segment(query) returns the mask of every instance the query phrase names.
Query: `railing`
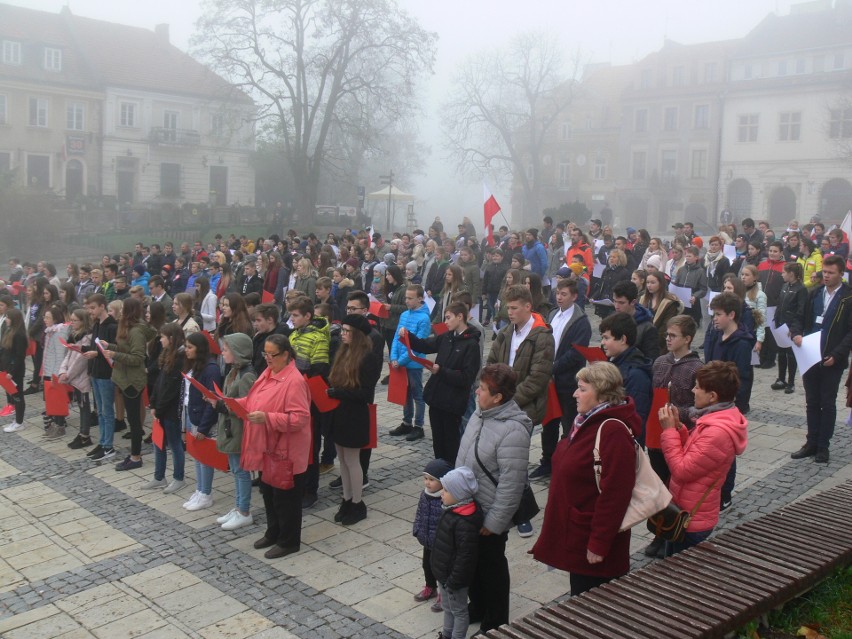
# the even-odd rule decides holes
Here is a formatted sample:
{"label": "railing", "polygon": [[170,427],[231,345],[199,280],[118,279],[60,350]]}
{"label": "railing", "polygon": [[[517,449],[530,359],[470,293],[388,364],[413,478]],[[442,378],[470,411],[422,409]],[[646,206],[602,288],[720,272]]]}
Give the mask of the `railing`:
{"label": "railing", "polygon": [[200,132],[196,130],[182,129],[176,129],[164,127],[152,127],[150,132],[149,139],[153,144],[168,146],[196,146],[200,145],[201,139]]}

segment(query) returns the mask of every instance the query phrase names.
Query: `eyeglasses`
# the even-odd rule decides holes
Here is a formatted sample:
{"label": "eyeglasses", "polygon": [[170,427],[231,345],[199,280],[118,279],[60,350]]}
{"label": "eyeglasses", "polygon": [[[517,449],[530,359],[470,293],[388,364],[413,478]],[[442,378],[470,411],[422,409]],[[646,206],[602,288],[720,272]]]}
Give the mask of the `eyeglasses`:
{"label": "eyeglasses", "polygon": [[263,356],[266,359],[273,359],[278,356],[282,354],[282,352],[278,352],[273,354],[265,352],[264,351]]}
{"label": "eyeglasses", "polygon": [[666,333],[665,335],[665,339],[668,340],[672,340],[681,337],[680,335],[670,333]]}

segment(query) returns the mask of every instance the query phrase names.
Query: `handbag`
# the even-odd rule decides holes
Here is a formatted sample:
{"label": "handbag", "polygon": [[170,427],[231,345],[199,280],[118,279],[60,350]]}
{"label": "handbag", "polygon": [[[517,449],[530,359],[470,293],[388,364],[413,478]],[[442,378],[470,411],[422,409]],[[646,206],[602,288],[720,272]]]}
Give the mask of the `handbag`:
{"label": "handbag", "polygon": [[[528,482],[525,485],[518,508],[512,517],[512,524],[517,525],[529,521],[540,512],[540,508],[537,503],[535,496]],[[499,483],[495,478],[482,463],[478,454],[478,446],[481,429],[476,438],[474,450],[476,460],[479,465],[487,477],[496,487]]]}
{"label": "handbag", "polygon": [[718,479],[707,489],[691,511],[687,512],[676,505],[673,501],[664,509],[648,518],[647,525],[648,530],[656,536],[670,542],[676,543],[683,540],[689,523],[708,495],[718,483]]}
{"label": "handbag", "polygon": [[601,430],[607,422],[614,421],[621,424],[629,433],[634,444],[636,457],[635,480],[630,502],[626,511],[618,532],[625,531],[665,510],[672,503],[672,497],[666,486],[652,468],[647,454],[635,440],[628,426],[620,420],[611,418],[604,421],[598,429],[593,450],[595,480],[600,493],[600,480],[602,473],[602,463],[600,453]]}
{"label": "handbag", "polygon": [[281,490],[289,490],[294,488],[294,466],[292,461],[289,457],[290,439],[290,432],[286,430],[287,449],[284,454],[278,453],[277,448],[280,441],[281,435],[279,434],[275,441],[275,446],[269,451],[269,447],[263,452],[262,465],[262,481],[268,485]]}

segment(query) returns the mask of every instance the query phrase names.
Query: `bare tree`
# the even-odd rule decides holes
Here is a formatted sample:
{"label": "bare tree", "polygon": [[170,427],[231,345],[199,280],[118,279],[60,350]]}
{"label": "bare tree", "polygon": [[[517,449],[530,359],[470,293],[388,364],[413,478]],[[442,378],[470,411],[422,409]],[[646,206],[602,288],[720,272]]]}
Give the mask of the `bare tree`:
{"label": "bare tree", "polygon": [[[448,100],[442,107],[444,130],[452,156],[460,171],[468,175],[489,176],[497,180],[514,175],[523,188],[523,217],[527,219],[539,215],[542,149],[557,120],[571,102],[575,73],[568,73],[569,63],[556,35],[534,32],[520,34],[505,49],[480,53],[466,60],[459,69]],[[575,60],[574,71],[579,67]]]}
{"label": "bare tree", "polygon": [[407,117],[413,106],[415,80],[424,71],[431,71],[434,62],[436,35],[424,30],[392,0],[207,0],[193,40],[195,52],[236,86],[256,99],[259,121],[268,121],[285,151],[295,184],[295,207],[303,215],[313,213],[335,116],[344,104],[374,103],[377,109],[367,117],[395,120]]}

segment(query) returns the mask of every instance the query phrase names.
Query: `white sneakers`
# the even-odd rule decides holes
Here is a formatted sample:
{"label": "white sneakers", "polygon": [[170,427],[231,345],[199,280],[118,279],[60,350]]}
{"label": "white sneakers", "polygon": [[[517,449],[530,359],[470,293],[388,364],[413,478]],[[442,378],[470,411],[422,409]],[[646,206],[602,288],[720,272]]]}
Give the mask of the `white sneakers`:
{"label": "white sneakers", "polygon": [[232,531],[253,524],[253,518],[251,514],[243,515],[238,511],[234,509],[232,517],[221,525],[222,530]]}
{"label": "white sneakers", "polygon": [[16,432],[22,430],[26,428],[26,424],[22,423],[16,423],[14,422],[7,425],[3,428],[4,432],[9,433]]}
{"label": "white sneakers", "polygon": [[182,480],[178,480],[172,479],[163,491],[164,494],[171,494],[176,492],[180,490],[186,483]]}
{"label": "white sneakers", "polygon": [[224,515],[217,518],[216,521],[219,524],[224,524],[232,518],[234,514],[238,512],[236,509],[232,509]]}
{"label": "white sneakers", "polygon": [[194,496],[194,501],[193,498],[183,507],[189,511],[196,511],[212,507],[214,503],[213,497],[197,491]]}

